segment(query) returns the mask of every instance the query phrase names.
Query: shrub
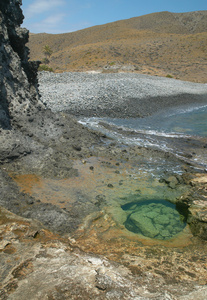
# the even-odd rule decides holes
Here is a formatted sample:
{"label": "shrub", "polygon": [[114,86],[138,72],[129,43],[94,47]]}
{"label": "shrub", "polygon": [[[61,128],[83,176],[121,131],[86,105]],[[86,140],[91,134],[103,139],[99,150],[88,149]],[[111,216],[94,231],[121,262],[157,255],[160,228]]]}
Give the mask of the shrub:
{"label": "shrub", "polygon": [[51,48],[49,47],[51,46],[45,45],[43,48],[43,52],[45,56],[45,58],[48,62],[49,64],[49,59],[53,52]]}
{"label": "shrub", "polygon": [[38,69],[38,71],[45,71],[54,72],[54,70],[50,67],[46,65],[42,64],[41,64]]}

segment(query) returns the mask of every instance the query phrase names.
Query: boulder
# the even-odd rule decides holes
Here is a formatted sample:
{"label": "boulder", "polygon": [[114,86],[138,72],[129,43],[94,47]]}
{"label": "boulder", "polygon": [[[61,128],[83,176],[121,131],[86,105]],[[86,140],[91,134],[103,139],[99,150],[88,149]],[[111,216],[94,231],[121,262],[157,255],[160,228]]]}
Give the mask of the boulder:
{"label": "boulder", "polygon": [[142,212],[136,212],[132,214],[131,213],[130,220],[143,234],[144,235],[148,237],[153,238],[157,235],[159,234],[159,232],[153,224],[150,218],[143,216]]}

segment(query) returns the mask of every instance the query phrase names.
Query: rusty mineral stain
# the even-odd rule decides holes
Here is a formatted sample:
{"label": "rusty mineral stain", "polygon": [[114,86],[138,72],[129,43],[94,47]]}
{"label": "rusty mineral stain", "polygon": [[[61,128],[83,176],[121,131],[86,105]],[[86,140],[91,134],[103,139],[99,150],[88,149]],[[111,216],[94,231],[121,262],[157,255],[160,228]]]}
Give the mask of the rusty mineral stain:
{"label": "rusty mineral stain", "polygon": [[[186,249],[186,247],[191,247],[194,243],[193,237],[188,226],[182,232],[171,239],[166,241],[151,239],[127,230],[124,225],[125,213],[121,208],[120,203],[116,204],[115,198],[120,198],[131,193],[137,193],[138,189],[144,195],[153,195],[156,189],[163,186],[158,180],[150,181],[149,175],[127,162],[119,162],[107,159],[91,157],[84,161],[74,161],[74,166],[78,171],[78,176],[67,179],[56,180],[43,178],[32,175],[18,175],[13,178],[18,184],[22,190],[29,193],[43,202],[55,204],[62,208],[66,207],[68,210],[72,210],[75,205],[80,192],[92,199],[99,195],[103,195],[108,199],[105,206],[101,208],[101,211],[89,215],[76,231],[70,235],[69,240],[73,240],[73,246],[79,246],[83,251],[104,255],[109,258],[114,260],[127,262],[126,253],[129,257],[143,253],[144,248],[154,249],[160,254],[163,248],[168,249]],[[112,188],[107,187],[111,184]]]}
{"label": "rusty mineral stain", "polygon": [[21,191],[29,194],[32,195],[34,186],[35,187],[38,188],[42,188],[42,183],[41,178],[34,174],[22,174],[18,175],[11,175],[11,176],[15,182],[17,182],[21,189]]}

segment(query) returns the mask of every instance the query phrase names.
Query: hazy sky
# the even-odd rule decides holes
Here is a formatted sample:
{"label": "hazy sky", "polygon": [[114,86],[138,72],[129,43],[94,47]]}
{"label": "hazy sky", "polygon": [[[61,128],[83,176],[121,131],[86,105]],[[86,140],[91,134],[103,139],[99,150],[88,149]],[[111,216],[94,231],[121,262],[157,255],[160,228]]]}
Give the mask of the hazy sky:
{"label": "hazy sky", "polygon": [[207,0],[147,0],[102,0],[104,1],[96,0],[22,0],[23,4],[22,7],[25,18],[23,25],[33,33],[45,32],[50,33],[61,33],[74,31],[89,27],[119,20],[143,15],[155,12],[165,11],[176,12],[185,12],[203,10],[207,10]]}

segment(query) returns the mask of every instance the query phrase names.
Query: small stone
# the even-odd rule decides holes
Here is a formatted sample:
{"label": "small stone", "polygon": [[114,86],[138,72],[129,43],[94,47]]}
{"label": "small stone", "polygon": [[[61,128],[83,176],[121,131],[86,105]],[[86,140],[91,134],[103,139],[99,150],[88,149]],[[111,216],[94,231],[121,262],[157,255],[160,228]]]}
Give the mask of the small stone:
{"label": "small stone", "polygon": [[28,121],[31,122],[35,121],[34,120],[34,118],[33,117],[29,117]]}
{"label": "small stone", "polygon": [[3,241],[0,241],[0,250],[2,250],[6,248],[6,245],[7,247],[10,243],[10,241],[5,240],[1,240]]}
{"label": "small stone", "polygon": [[167,182],[169,187],[173,189],[175,189],[177,184],[178,184],[178,181],[176,177],[172,176],[171,176],[165,181]]}
{"label": "small stone", "polygon": [[107,185],[109,188],[113,188],[114,187],[113,184],[109,184]]}
{"label": "small stone", "polygon": [[95,285],[98,289],[103,290],[108,290],[112,288],[113,284],[113,283],[112,279],[108,276],[104,274],[102,275],[103,274],[98,275],[97,273],[96,277],[96,281]]}
{"label": "small stone", "polygon": [[82,150],[81,146],[77,145],[73,145],[73,149],[77,151],[81,151]]}
{"label": "small stone", "polygon": [[116,170],[115,172],[116,174],[120,174],[120,171]]}
{"label": "small stone", "polygon": [[28,199],[27,202],[27,204],[31,205],[34,204],[34,203],[33,199]]}
{"label": "small stone", "polygon": [[29,237],[36,238],[39,233],[39,231],[37,230],[30,230],[26,233],[26,237]]}

